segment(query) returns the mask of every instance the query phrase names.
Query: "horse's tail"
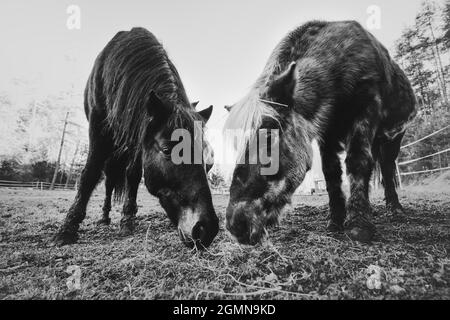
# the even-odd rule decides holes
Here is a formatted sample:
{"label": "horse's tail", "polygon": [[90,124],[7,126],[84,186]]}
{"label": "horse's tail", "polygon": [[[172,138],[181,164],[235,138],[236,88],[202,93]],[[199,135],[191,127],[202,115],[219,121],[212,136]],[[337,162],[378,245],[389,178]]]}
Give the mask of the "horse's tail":
{"label": "horse's tail", "polygon": [[[384,182],[381,173],[381,163],[380,165],[381,157],[381,145],[377,142],[372,149],[372,155],[374,162],[373,176],[376,177],[380,177],[380,181],[384,188]],[[394,173],[393,177],[395,188],[399,188],[399,182],[397,172],[397,168],[394,168]]]}
{"label": "horse's tail", "polygon": [[[372,155],[374,162],[373,174],[372,174],[374,178],[379,177],[381,177],[381,173],[380,156],[381,152],[379,143],[375,143],[375,144],[372,149]],[[383,182],[381,178],[380,179],[381,184],[383,184]]]}
{"label": "horse's tail", "polygon": [[398,188],[399,186],[399,182],[397,172],[397,168],[395,168],[394,179],[395,188]]}
{"label": "horse's tail", "polygon": [[117,202],[122,202],[125,193],[126,187],[126,179],[125,170],[121,170],[121,172],[117,172],[117,179],[115,180],[114,191],[114,201]]}
{"label": "horse's tail", "polygon": [[113,158],[108,159],[105,165],[104,174],[105,172],[106,179],[112,182],[114,187],[114,202],[122,202],[123,198],[126,188],[126,160],[122,158],[111,157]]}

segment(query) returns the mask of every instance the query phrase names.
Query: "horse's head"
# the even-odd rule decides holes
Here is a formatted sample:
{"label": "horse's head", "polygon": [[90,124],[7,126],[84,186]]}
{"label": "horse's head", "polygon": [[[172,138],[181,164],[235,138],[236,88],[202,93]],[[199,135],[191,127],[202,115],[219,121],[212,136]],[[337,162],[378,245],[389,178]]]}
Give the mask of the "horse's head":
{"label": "horse's head", "polygon": [[265,228],[278,223],[280,213],[290,199],[295,189],[299,186],[311,164],[310,156],[311,150],[306,131],[304,120],[296,116],[291,103],[286,97],[292,83],[296,64],[292,64],[286,71],[268,83],[264,90],[259,91],[255,97],[246,98],[232,107],[225,128],[241,128],[248,134],[247,138],[240,142],[241,148],[241,159],[236,166],[233,175],[230,191],[230,199],[226,213],[226,227],[240,243],[253,245],[260,241],[265,232]]}
{"label": "horse's head", "polygon": [[[203,138],[203,126],[208,120],[212,111],[212,106],[198,113],[192,106],[172,106],[168,103],[162,101],[157,95],[152,92],[149,99],[148,111],[152,119],[147,129],[143,150],[143,162],[145,183],[150,193],[156,196],[167,213],[170,219],[178,228],[179,235],[184,244],[190,247],[196,246],[201,247],[209,246],[218,232],[218,220],[213,207],[211,195],[206,175],[206,171],[213,161],[210,146]],[[207,160],[204,155],[209,155]]]}

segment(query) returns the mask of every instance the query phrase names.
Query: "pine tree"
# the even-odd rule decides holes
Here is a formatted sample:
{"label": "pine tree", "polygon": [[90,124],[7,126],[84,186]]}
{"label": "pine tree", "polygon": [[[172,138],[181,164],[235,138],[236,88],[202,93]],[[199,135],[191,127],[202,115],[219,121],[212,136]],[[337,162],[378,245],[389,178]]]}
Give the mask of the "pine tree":
{"label": "pine tree", "polygon": [[421,10],[416,17],[416,28],[419,41],[418,50],[419,48],[426,52],[430,53],[434,67],[434,69],[442,96],[444,102],[448,105],[449,99],[447,92],[447,78],[444,72],[441,49],[439,43],[440,36],[438,35],[439,29],[436,25],[436,19],[438,7],[433,1],[427,1],[422,4]]}

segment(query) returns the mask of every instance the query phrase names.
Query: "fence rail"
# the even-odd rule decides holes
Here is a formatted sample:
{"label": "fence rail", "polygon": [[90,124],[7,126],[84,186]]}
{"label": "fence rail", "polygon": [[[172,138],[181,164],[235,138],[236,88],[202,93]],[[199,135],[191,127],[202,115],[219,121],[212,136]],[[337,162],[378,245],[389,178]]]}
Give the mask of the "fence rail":
{"label": "fence rail", "polygon": [[[399,180],[401,186],[401,181],[400,176],[405,176],[417,174],[437,172],[440,171],[449,170],[450,167],[447,167],[423,170],[416,171],[402,172],[400,171],[399,166],[404,165],[410,164],[418,161],[448,152],[450,151],[450,148],[448,148],[443,150],[427,155],[414,159],[412,159],[396,163],[397,172]],[[400,148],[401,149],[412,146],[443,131],[450,128],[450,124],[426,136],[405,145]]]}
{"label": "fence rail", "polygon": [[428,155],[418,158],[406,161],[404,161],[397,164],[399,165],[404,165],[416,162],[420,160],[424,159],[437,155],[450,151],[450,148],[447,148],[447,149]]}
{"label": "fence rail", "polygon": [[436,131],[426,136],[408,144],[400,147],[400,149],[402,149],[411,146],[428,138],[435,135],[448,128],[450,128],[450,125],[447,125],[447,126]]}
{"label": "fence rail", "polygon": [[400,175],[405,176],[415,174],[425,173],[430,172],[434,172],[448,170],[450,169],[450,166],[448,167],[433,169],[417,171],[408,172],[400,173]]}
{"label": "fence rail", "polygon": [[[41,190],[49,190],[51,186],[51,183],[47,182],[40,181],[28,182],[18,181],[0,180],[0,188],[27,188]],[[55,190],[75,190],[76,188],[76,184],[68,184],[66,187],[66,184],[55,184],[54,187]]]}
{"label": "fence rail", "polygon": [[[6,180],[0,180],[0,188],[16,188],[40,190],[50,190],[51,183],[39,181],[33,182],[12,181]],[[306,196],[313,196],[311,195],[319,196],[327,194],[327,193],[320,189],[316,190],[315,188],[309,193],[299,191],[295,192],[295,195]],[[214,195],[229,195],[229,187],[224,187],[220,188],[211,188],[211,193]],[[55,184],[54,190],[77,190],[77,184],[69,184],[66,188],[65,184]],[[104,191],[103,183],[98,186],[103,193]],[[145,186],[142,182],[139,187],[141,188],[145,188]],[[315,180],[315,182],[325,182],[321,179],[319,180]]]}

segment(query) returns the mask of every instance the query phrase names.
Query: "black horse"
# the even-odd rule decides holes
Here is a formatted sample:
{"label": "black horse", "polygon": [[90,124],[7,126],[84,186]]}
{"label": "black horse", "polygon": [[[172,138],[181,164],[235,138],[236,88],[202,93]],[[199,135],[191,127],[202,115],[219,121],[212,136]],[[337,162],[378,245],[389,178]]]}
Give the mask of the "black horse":
{"label": "black horse", "polygon": [[[261,175],[261,162],[255,164],[241,163],[236,166],[232,180],[230,200],[226,215],[226,227],[240,242],[254,244],[261,240],[265,227],[278,222],[279,213],[287,203],[311,166],[311,141],[316,138],[319,142],[323,169],[329,195],[330,217],[328,229],[332,231],[344,230],[351,238],[361,241],[371,241],[375,231],[369,201],[369,183],[374,165],[377,161],[381,167],[387,207],[396,214],[402,211],[395,188],[395,164],[406,125],[416,114],[416,100],[410,83],[404,73],[390,57],[387,50],[368,32],[355,21],[333,22],[312,21],[300,26],[283,38],[273,52],[263,72],[248,95],[232,107],[225,128],[239,128],[252,133],[240,143],[241,156],[249,157],[249,141],[261,129],[279,129],[279,169],[275,175]],[[337,154],[346,150],[345,162],[350,184],[350,194],[347,204],[341,188],[342,168]]]}
{"label": "black horse", "polygon": [[[125,197],[120,228],[121,235],[128,235],[133,232],[137,210],[136,198],[143,169],[146,186],[150,193],[157,197],[173,223],[178,226],[179,234],[183,242],[190,247],[196,244],[208,247],[218,232],[218,219],[215,213],[205,171],[206,164],[202,161],[196,164],[183,163],[176,165],[171,160],[171,153],[175,143],[170,139],[174,129],[185,129],[193,136],[196,123],[204,124],[210,118],[212,106],[198,113],[189,102],[177,70],[169,59],[164,49],[152,33],[142,28],[135,28],[127,32],[119,32],[107,45],[97,58],[85,90],[85,110],[89,123],[89,134],[90,144],[87,162],[81,176],[78,193],[56,237],[56,243],[60,245],[77,242],[79,225],[85,217],[87,204],[93,190],[101,177],[103,171],[105,175],[106,196],[101,223],[110,223],[111,196],[114,189],[116,198]],[[209,146],[204,140],[201,149]]]}

